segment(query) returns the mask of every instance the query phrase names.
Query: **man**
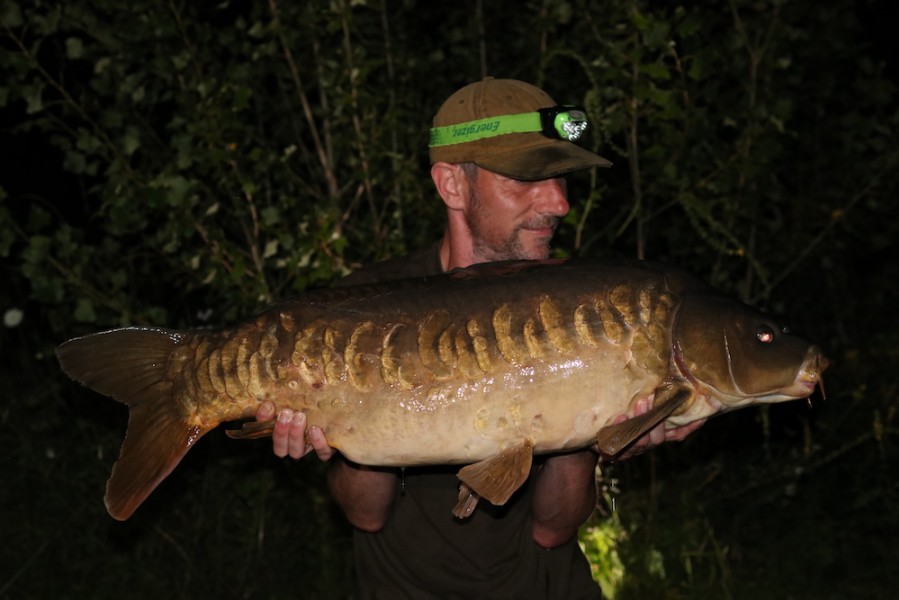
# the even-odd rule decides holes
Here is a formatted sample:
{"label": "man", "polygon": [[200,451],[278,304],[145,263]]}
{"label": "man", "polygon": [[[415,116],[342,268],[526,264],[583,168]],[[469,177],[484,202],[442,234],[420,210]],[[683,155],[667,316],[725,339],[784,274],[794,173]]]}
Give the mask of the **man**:
{"label": "man", "polygon": [[[576,541],[577,528],[592,514],[596,500],[594,473],[598,457],[594,449],[536,458],[530,479],[503,508],[482,501],[468,520],[455,519],[450,512],[458,494],[457,466],[399,470],[364,467],[350,463],[328,446],[324,432],[313,426],[306,432],[305,415],[283,409],[277,416],[273,444],[275,455],[299,458],[314,450],[321,460],[334,459],[328,475],[329,489],[355,529],[355,558],[361,598],[471,598],[581,599],[602,597]],[[569,210],[564,174],[611,163],[573,143],[586,125],[586,115],[572,107],[560,107],[543,91],[522,81],[487,79],[456,91],[436,113],[430,143],[431,177],[446,208],[447,221],[443,238],[431,248],[357,272],[344,281],[352,284],[428,275],[487,261],[546,258],[557,225]],[[699,425],[695,424],[667,432],[660,426],[639,441],[631,454],[668,439],[679,441]],[[269,403],[258,410],[258,420],[275,418],[275,407]],[[638,401],[634,414],[646,412],[652,399]]]}

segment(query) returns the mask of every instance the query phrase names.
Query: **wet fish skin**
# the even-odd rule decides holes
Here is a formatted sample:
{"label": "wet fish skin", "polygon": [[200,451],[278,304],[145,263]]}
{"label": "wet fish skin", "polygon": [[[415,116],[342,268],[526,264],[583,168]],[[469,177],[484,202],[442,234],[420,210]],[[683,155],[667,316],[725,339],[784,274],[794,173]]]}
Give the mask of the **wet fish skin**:
{"label": "wet fish skin", "polygon": [[[698,280],[667,267],[638,263],[529,261],[478,266],[427,279],[315,292],[284,302],[232,328],[219,331],[179,331],[130,327],[69,340],[57,350],[62,367],[73,378],[130,406],[129,430],[107,486],[106,503],[111,516],[126,520],[202,435],[224,422],[252,418],[262,401],[306,412],[308,424],[322,427],[330,443],[353,461],[371,465],[460,464],[463,484],[456,516],[469,515],[475,504],[460,505],[470,492],[502,505],[526,478],[533,454],[582,448],[598,442],[605,453],[614,454],[662,420],[672,427],[745,405],[809,397],[828,364],[820,349],[757,311],[715,292]],[[629,412],[637,398],[655,395],[651,412],[618,425],[609,425],[616,415]],[[271,424],[252,423],[237,438],[270,433]]]}

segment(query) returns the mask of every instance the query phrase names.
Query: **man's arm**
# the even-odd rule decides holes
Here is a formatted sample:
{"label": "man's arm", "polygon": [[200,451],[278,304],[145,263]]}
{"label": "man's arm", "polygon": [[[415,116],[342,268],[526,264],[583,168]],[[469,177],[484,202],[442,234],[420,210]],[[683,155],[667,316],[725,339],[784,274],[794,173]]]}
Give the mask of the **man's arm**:
{"label": "man's arm", "polygon": [[[578,529],[592,514],[596,502],[595,469],[599,455],[595,445],[589,449],[573,453],[556,455],[546,458],[536,475],[534,483],[532,537],[540,547],[550,548],[563,544],[576,535]],[[703,420],[672,429],[666,429],[663,423],[657,426],[614,459],[619,460],[633,457],[667,441],[681,441],[703,424]],[[636,401],[633,416],[642,415],[652,407],[652,397]],[[623,422],[629,415],[620,415],[614,422]]]}
{"label": "man's arm", "polygon": [[535,487],[532,503],[533,514],[532,537],[537,544],[544,548],[551,548],[566,542],[574,536],[579,528],[589,517],[595,508],[596,500],[595,472],[598,456],[592,449],[588,449],[567,454],[556,455],[546,458],[535,475],[534,483]]}
{"label": "man's arm", "polygon": [[306,418],[303,412],[283,409],[276,414],[276,406],[270,402],[264,402],[258,410],[255,418],[260,421],[269,421],[277,416],[273,436],[273,451],[279,457],[289,456],[298,459],[313,451],[323,461],[336,457],[328,473],[328,483],[330,491],[352,525],[365,531],[372,532],[380,530],[384,525],[395,495],[398,477],[394,469],[377,469],[356,465],[345,459],[329,446],[322,430],[313,426],[306,432]]}
{"label": "man's arm", "polygon": [[366,532],[376,532],[383,528],[389,514],[395,496],[399,478],[395,469],[382,469],[357,465],[339,455],[328,472],[328,486],[334,498],[352,525]]}

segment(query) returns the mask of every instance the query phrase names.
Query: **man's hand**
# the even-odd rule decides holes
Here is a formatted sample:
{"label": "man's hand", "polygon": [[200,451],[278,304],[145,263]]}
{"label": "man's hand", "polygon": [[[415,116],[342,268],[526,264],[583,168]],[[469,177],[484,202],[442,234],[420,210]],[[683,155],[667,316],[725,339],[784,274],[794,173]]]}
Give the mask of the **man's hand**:
{"label": "man's hand", "polygon": [[[376,469],[353,464],[345,460],[334,460],[328,472],[328,481],[331,492],[351,523],[362,530],[372,532],[377,531],[383,527],[395,494],[398,478],[395,469]],[[270,421],[277,417],[272,435],[274,453],[280,457],[290,456],[296,460],[314,451],[321,460],[328,461],[338,452],[329,445],[322,430],[314,425],[308,428],[305,413],[284,408],[278,411],[272,402],[264,402],[256,412],[257,421]]]}
{"label": "man's hand", "polygon": [[[630,458],[638,455],[667,441],[682,441],[690,434],[697,430],[705,423],[706,418],[668,430],[662,422],[640,438],[614,459],[618,460]],[[638,416],[647,412],[652,406],[652,397],[639,399],[635,404],[633,416]],[[620,415],[612,423],[620,423],[631,417],[627,415]]]}
{"label": "man's hand", "polygon": [[[540,547],[549,548],[562,544],[576,534],[578,528],[589,516],[595,507],[596,498],[595,475],[598,447],[595,445],[589,449],[546,457],[536,476],[533,504],[533,539]],[[706,420],[702,420],[672,429],[666,429],[663,422],[645,434],[615,459],[623,459],[633,457],[667,441],[681,441],[701,426]],[[634,406],[633,415],[622,414],[615,419],[615,423],[644,414],[651,409],[653,397],[638,400]]]}
{"label": "man's hand", "polygon": [[[329,446],[324,434],[320,428],[313,426],[307,431],[306,417],[303,412],[285,408],[277,412],[277,419],[272,436],[274,453],[280,457],[288,456],[298,460],[313,450],[322,461],[328,460],[335,454],[335,450]],[[276,417],[276,408],[273,402],[268,401],[263,403],[257,411],[256,416],[257,421],[269,421]]]}

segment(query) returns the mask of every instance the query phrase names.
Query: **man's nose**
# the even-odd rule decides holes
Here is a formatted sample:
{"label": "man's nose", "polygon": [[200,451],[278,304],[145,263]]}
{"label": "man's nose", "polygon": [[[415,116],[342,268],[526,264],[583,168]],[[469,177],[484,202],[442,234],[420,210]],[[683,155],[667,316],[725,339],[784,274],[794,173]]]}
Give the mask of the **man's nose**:
{"label": "man's nose", "polygon": [[570,207],[567,197],[567,182],[563,177],[536,181],[538,189],[537,201],[534,206],[539,212],[555,216],[562,217],[568,213]]}

